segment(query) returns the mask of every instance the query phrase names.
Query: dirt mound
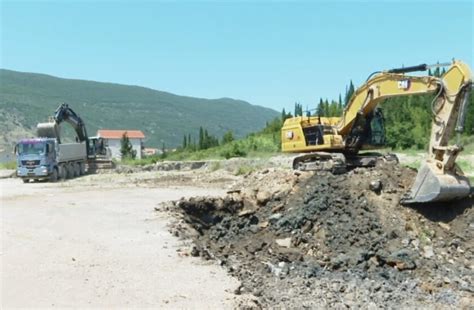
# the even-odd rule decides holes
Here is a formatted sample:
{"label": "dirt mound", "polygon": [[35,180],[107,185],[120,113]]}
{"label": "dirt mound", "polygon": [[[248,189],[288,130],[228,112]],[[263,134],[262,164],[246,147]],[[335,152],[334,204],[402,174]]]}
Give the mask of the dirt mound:
{"label": "dirt mound", "polygon": [[410,208],[399,205],[400,196],[407,190],[416,173],[411,170],[392,163],[382,163],[375,168],[354,170],[342,175],[302,173],[285,170],[266,169],[249,175],[224,198],[196,198],[175,202],[175,209],[183,220],[172,228],[175,234],[193,238],[195,246],[190,254],[216,259],[243,283],[237,293],[251,293],[257,297],[255,306],[304,307],[342,306],[346,307],[371,306],[399,307],[404,306],[437,306],[462,307],[472,304],[474,262],[473,247],[474,224],[473,199],[442,205],[434,205]]}

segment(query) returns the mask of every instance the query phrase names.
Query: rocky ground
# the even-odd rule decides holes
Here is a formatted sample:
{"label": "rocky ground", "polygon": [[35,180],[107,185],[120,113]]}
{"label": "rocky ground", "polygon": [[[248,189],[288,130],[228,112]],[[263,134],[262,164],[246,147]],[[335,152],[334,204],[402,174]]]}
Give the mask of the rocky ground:
{"label": "rocky ground", "polygon": [[474,245],[474,224],[473,197],[457,202],[410,207],[400,206],[399,201],[401,196],[409,187],[417,172],[394,163],[381,162],[376,168],[356,169],[340,176],[328,173],[294,172],[289,169],[259,167],[236,179],[226,198],[198,197],[176,201],[158,209],[173,213],[178,219],[171,228],[172,234],[193,240],[195,245],[188,250],[190,255],[216,260],[242,283],[235,293],[253,295],[253,301],[240,305],[244,307],[275,307],[296,308],[333,307],[339,308],[352,307],[387,308],[414,307],[467,308],[473,305]]}
{"label": "rocky ground", "polygon": [[154,207],[158,218],[174,219],[168,230],[185,241],[178,250],[179,256],[199,256],[210,263],[217,263],[240,281],[235,300],[240,308],[321,308],[380,308],[469,308],[474,302],[474,241],[474,197],[452,203],[405,207],[399,204],[400,197],[408,190],[415,176],[415,171],[395,163],[380,162],[376,168],[358,169],[339,175],[327,173],[297,172],[289,169],[290,157],[281,156],[267,159],[236,159],[224,161],[167,162],[141,167],[118,166],[115,170],[67,181],[59,185],[83,186],[92,189],[100,185],[100,190],[119,188],[163,188],[185,192],[187,187],[208,189],[212,188],[227,189],[227,196],[183,198]]}

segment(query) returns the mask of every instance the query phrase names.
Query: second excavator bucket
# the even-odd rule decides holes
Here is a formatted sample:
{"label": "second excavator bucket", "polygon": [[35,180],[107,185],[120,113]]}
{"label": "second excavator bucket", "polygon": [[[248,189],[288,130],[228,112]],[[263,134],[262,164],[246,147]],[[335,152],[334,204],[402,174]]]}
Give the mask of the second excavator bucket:
{"label": "second excavator bucket", "polygon": [[57,138],[59,137],[59,133],[58,131],[59,129],[56,123],[52,122],[48,122],[46,123],[38,123],[37,126],[37,135],[38,137],[49,138]]}
{"label": "second excavator bucket", "polygon": [[437,168],[432,162],[425,162],[419,170],[411,189],[401,200],[401,204],[409,204],[426,203],[442,201],[447,201],[461,199],[469,196],[471,189],[468,177],[457,174],[453,172],[447,173]]}

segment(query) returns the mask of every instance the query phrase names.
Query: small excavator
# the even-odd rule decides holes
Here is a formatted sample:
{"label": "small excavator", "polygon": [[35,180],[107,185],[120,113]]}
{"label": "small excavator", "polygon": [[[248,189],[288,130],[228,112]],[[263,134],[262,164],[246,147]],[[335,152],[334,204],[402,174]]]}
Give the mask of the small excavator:
{"label": "small excavator", "polygon": [[[454,59],[452,63],[432,65],[420,65],[375,72],[371,74],[365,83],[356,90],[350,99],[341,117],[300,116],[287,119],[284,123],[281,132],[282,152],[303,153],[293,158],[293,168],[301,170],[326,171],[341,173],[353,167],[367,167],[374,166],[380,156],[366,156],[359,154],[359,150],[372,149],[382,146],[385,142],[383,116],[377,106],[387,98],[410,95],[435,94],[431,107],[433,116],[428,154],[421,166],[412,187],[402,198],[401,203],[406,204],[423,203],[461,199],[469,196],[471,189],[469,181],[455,162],[458,155],[463,149],[460,144],[448,145],[455,130],[458,135],[463,132],[470,92],[473,86],[471,70],[468,65]],[[411,72],[424,71],[441,66],[450,66],[441,77],[405,75]]]}

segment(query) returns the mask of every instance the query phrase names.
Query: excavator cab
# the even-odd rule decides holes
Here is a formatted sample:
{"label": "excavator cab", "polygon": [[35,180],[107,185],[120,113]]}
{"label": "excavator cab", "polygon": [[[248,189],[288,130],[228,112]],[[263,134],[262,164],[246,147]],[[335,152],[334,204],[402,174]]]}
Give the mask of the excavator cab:
{"label": "excavator cab", "polygon": [[385,122],[381,107],[374,110],[370,123],[369,130],[366,143],[372,146],[376,147],[385,146],[386,141],[385,136]]}

